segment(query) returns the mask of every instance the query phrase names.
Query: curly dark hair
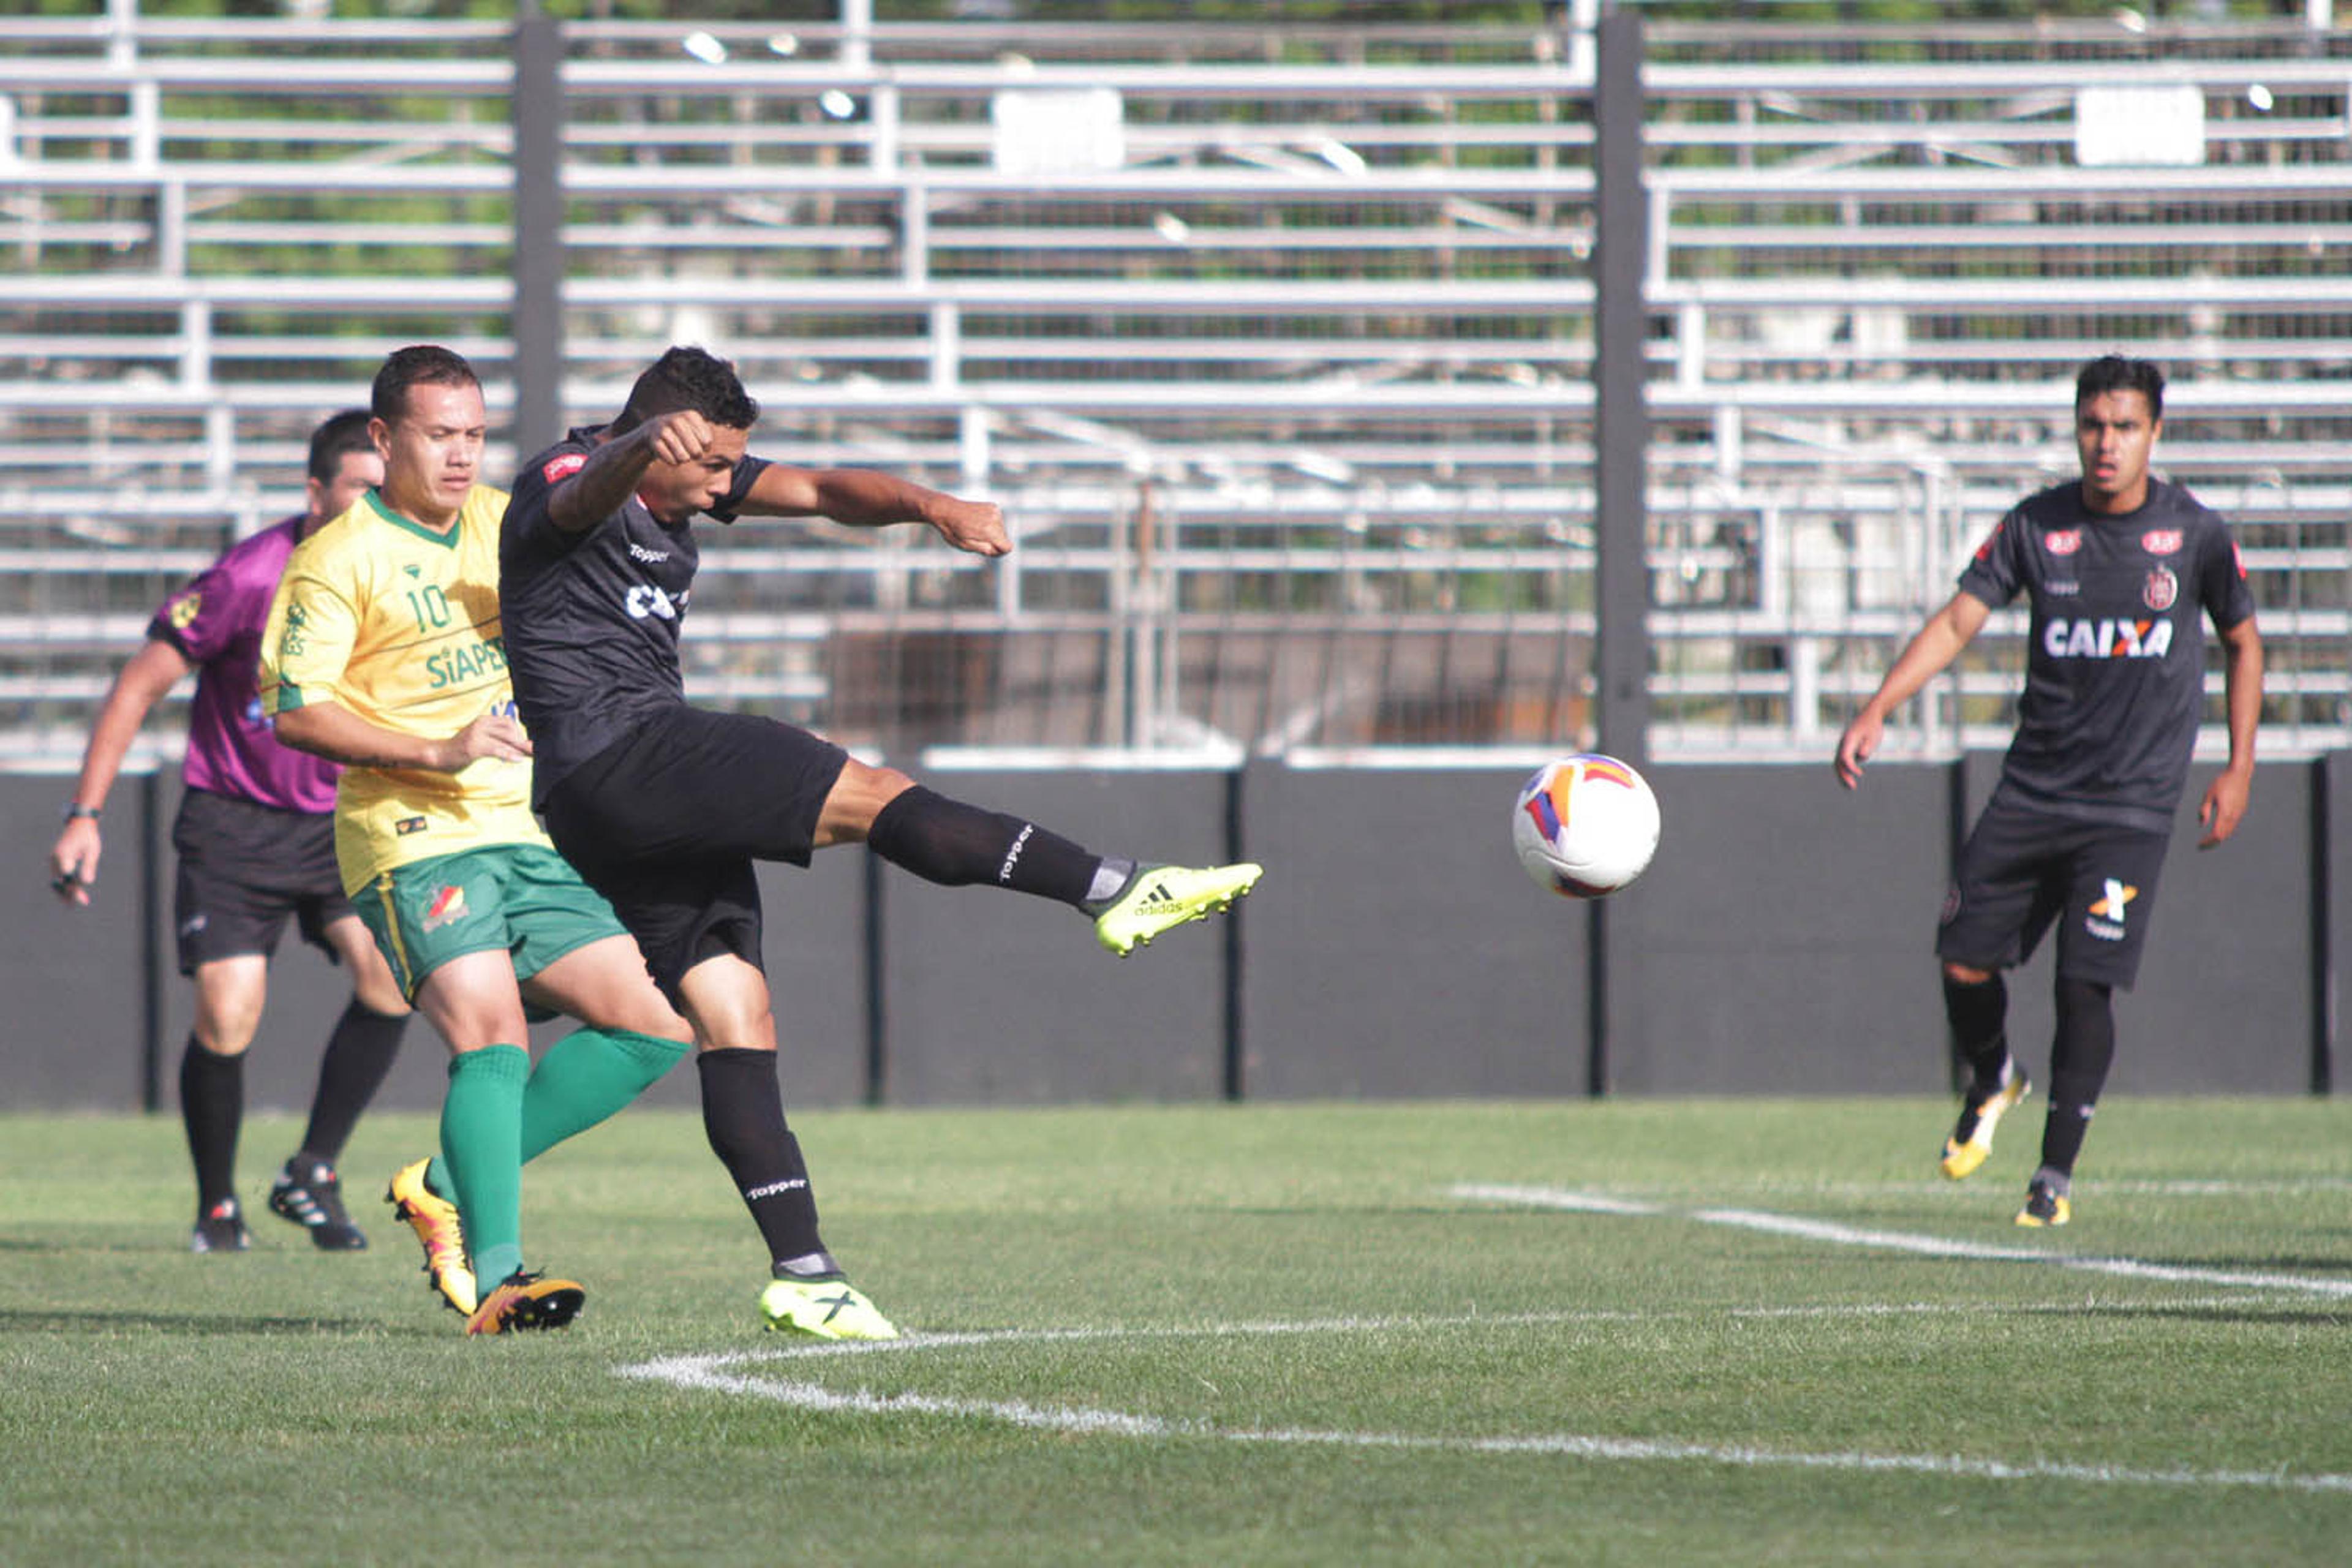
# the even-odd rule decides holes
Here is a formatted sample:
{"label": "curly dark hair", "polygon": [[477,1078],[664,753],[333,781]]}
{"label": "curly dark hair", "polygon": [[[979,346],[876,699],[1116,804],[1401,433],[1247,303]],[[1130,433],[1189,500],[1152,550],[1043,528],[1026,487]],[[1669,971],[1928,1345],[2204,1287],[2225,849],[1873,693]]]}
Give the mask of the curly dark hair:
{"label": "curly dark hair", "polygon": [[616,426],[626,430],[646,419],[681,410],[694,411],[716,426],[749,430],[758,420],[760,406],[745,389],[730,363],[698,346],[673,346],[639,376]]}
{"label": "curly dark hair", "polygon": [[2086,363],[2078,375],[2075,402],[2078,408],[2086,401],[2109,392],[2126,390],[2140,392],[2147,401],[2151,421],[2162,419],[2165,375],[2155,363],[2112,353]]}

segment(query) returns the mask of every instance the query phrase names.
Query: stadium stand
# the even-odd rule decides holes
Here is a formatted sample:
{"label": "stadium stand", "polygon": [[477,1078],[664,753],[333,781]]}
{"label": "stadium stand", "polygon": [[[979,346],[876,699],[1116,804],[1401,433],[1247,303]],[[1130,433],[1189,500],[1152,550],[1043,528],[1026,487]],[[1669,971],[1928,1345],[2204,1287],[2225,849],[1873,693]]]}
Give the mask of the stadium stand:
{"label": "stadium stand", "polygon": [[[698,696],[772,710],[899,757],[939,747],[1359,753],[1385,747],[1552,749],[1584,724],[1592,587],[1591,47],[1575,9],[1549,27],[738,26],[574,22],[562,27],[562,251],[565,416],[597,419],[664,343],[699,341],[736,358],[770,412],[761,446],[806,461],[883,466],[1004,501],[1022,548],[988,567],[910,538],[856,539],[823,524],[749,530],[714,548],[688,647]],[[2026,485],[2066,473],[2072,370],[2117,345],[2164,361],[2175,377],[2163,464],[2238,521],[2273,645],[2272,751],[2340,747],[2350,724],[2352,214],[2345,204],[2352,39],[2306,22],[2128,27],[2112,20],[2007,29],[1652,25],[1649,38],[1652,754],[1822,760],[1840,723],[1980,532]],[[494,418],[513,408],[510,35],[481,23],[166,22],[121,5],[90,18],[0,21],[0,762],[68,763],[105,677],[169,585],[222,543],[294,509],[302,434],[356,396],[387,347],[429,338],[467,353],[489,379]],[[1915,705],[1891,749],[1937,756],[2004,734],[2016,624]]]}

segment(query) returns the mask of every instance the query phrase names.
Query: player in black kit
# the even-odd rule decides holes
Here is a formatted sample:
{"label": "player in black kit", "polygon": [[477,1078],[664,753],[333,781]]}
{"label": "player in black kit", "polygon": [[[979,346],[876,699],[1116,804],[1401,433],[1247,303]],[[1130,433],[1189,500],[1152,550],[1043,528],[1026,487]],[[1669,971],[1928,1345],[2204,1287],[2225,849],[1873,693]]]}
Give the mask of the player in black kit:
{"label": "player in black kit", "polygon": [[2018,1225],[2063,1226],[2071,1216],[2070,1177],[2115,1051],[2112,993],[2135,980],[2174,816],[2185,786],[2204,701],[2202,617],[2210,617],[2224,647],[2229,761],[2200,801],[2200,849],[2229,839],[2247,809],[2262,696],[2263,652],[2244,571],[2222,520],[2179,487],[2151,478],[2147,463],[2162,423],[2163,374],[2154,363],[2109,354],[2083,367],[2076,384],[2075,432],[2083,478],[2028,497],[1998,523],[1960,576],[1958,590],[1914,637],[1840,738],[1834,766],[1843,784],[1857,788],[1890,713],[1951,662],[1997,609],[2023,591],[2031,605],[2028,666],[2016,731],[1995,790],[1962,848],[1937,934],[1947,1013],[1955,1046],[1973,1075],[1940,1165],[1953,1180],[1969,1176],[1989,1156],[1996,1122],[2027,1095],[2028,1080],[2008,1051],[2002,970],[2023,962],[2059,922],[2050,1098],[2040,1159]]}
{"label": "player in black kit", "polygon": [[1012,548],[999,509],[862,469],[799,469],[746,455],[758,407],[729,365],[698,348],[672,348],[639,378],[619,419],[602,428],[575,431],[522,468],[503,522],[500,556],[503,626],[520,711],[534,746],[534,800],[557,847],[636,934],[657,983],[696,1026],[706,1129],[770,1246],[775,1267],[761,1304],[772,1326],[845,1337],[887,1337],[896,1331],[846,1284],[821,1240],[804,1164],[782,1109],[753,861],[807,864],[814,848],[856,842],[933,883],[985,883],[1058,900],[1091,917],[1100,944],[1123,956],[1166,929],[1226,908],[1258,879],[1256,865],[1189,868],[1104,858],[1027,821],[940,796],[898,771],[865,764],[818,735],[761,717],[695,709],[685,700],[677,645],[698,561],[694,516],[822,516],[857,527],[926,522],[954,548],[989,557]]}

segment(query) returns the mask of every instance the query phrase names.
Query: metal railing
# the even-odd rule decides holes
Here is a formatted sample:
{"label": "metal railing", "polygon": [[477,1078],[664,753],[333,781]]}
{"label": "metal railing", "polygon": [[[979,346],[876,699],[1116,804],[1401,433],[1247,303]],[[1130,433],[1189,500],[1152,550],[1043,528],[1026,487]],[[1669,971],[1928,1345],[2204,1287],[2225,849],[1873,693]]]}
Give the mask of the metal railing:
{"label": "metal railing", "polygon": [[[782,713],[899,754],[929,747],[1552,748],[1583,736],[1592,618],[1590,50],[1577,29],[1054,29],[950,25],[775,29],[576,24],[563,29],[564,416],[599,419],[664,343],[703,341],[736,358],[769,411],[758,447],[803,462],[875,465],[1006,503],[1021,549],[996,565],[814,524],[746,526],[716,539],[689,647],[698,694]],[[2352,457],[2352,271],[2346,268],[2347,45],[2311,27],[1821,35],[1777,26],[1744,43],[1659,23],[1650,64],[1653,752],[1663,756],[1816,756],[1980,533],[2016,496],[2062,475],[2074,366],[2118,344],[2165,361],[2176,377],[2161,463],[2239,521],[2273,648],[2273,749],[2340,746],[2350,725],[2341,477]],[[0,21],[0,695],[9,755],[57,760],[77,746],[94,686],[189,561],[293,508],[307,426],[358,398],[385,348],[430,337],[473,357],[503,419],[515,377],[509,34],[476,24],[182,24]],[[2074,93],[2084,85],[2189,86],[2206,106],[2200,165],[2120,171],[2074,163]],[[1927,755],[2000,735],[2016,667],[2013,616],[1906,718],[1893,743]]]}

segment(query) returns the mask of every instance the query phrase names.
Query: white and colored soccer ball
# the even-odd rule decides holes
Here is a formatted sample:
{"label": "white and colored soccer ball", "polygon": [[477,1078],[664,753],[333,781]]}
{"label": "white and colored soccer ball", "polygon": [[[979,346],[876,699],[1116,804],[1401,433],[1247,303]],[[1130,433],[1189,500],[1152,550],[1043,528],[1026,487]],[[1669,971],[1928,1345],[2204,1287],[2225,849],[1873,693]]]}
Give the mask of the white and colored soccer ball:
{"label": "white and colored soccer ball", "polygon": [[1654,793],[1636,771],[1618,759],[1600,754],[1578,754],[1549,763],[1536,772],[1519,791],[1512,816],[1512,844],[1522,866],[1538,885],[1569,898],[1601,898],[1630,884],[1648,867],[1661,837],[1661,813]]}

